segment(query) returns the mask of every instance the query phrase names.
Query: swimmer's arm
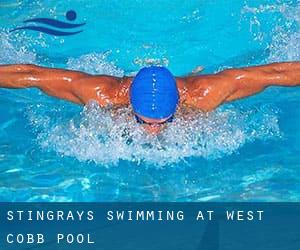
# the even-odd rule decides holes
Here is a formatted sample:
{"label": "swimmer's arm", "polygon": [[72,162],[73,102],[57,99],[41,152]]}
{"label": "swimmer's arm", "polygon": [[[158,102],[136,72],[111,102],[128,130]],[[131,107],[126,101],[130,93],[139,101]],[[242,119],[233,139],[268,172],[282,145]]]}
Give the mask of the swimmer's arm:
{"label": "swimmer's arm", "polygon": [[73,93],[73,87],[74,83],[80,79],[88,76],[89,75],[80,72],[58,69],[48,68],[30,64],[16,64],[14,65],[0,65],[0,87],[7,88],[38,88],[47,94],[52,96],[70,101],[77,103],[81,103],[80,99]]}
{"label": "swimmer's arm", "polygon": [[237,87],[236,91],[226,98],[226,101],[231,101],[253,95],[262,91],[266,88],[270,86],[283,86],[292,87],[300,85],[300,62],[286,62],[282,63],[275,63],[259,66],[238,69],[228,70],[229,77],[233,78],[233,81],[236,83]]}
{"label": "swimmer's arm", "polygon": [[81,104],[86,104],[89,100],[94,99],[98,101],[100,105],[104,104],[109,101],[114,105],[115,98],[112,98],[114,93],[120,86],[121,78],[106,76],[95,76],[81,72],[69,70],[48,68],[29,64],[18,64],[16,65],[0,65],[0,87],[7,88],[31,88],[33,87],[38,88],[49,95],[76,103]]}
{"label": "swimmer's arm", "polygon": [[223,103],[253,95],[262,91],[269,86],[296,86],[300,84],[300,62],[288,62],[286,63],[276,63],[265,65],[245,68],[225,70],[213,75],[205,75],[185,78],[186,93],[184,96],[184,100],[186,104],[202,110],[202,111],[209,112],[216,108]]}

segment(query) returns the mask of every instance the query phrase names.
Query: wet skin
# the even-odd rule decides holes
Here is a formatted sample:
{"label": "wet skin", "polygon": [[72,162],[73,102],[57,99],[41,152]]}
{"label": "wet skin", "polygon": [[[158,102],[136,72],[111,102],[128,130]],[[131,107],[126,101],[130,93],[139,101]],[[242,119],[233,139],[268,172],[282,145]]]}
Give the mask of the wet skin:
{"label": "wet skin", "polygon": [[[300,62],[285,62],[245,68],[233,69],[225,70],[215,74],[193,76],[181,77],[176,78],[177,85],[180,95],[180,104],[192,108],[207,112],[211,111],[223,103],[232,101],[256,94],[269,86],[296,86],[300,84]],[[33,87],[38,88],[48,95],[67,100],[75,103],[84,105],[90,100],[95,100],[103,107],[109,104],[119,106],[129,105],[129,88],[133,77],[125,77],[121,78],[103,75],[92,75],[82,72],[60,69],[48,68],[27,64],[17,64],[15,65],[0,65],[0,87],[5,88],[28,88]],[[160,130],[165,120],[150,119],[146,117],[139,117],[151,125],[143,124],[144,128],[152,134],[157,134]]]}

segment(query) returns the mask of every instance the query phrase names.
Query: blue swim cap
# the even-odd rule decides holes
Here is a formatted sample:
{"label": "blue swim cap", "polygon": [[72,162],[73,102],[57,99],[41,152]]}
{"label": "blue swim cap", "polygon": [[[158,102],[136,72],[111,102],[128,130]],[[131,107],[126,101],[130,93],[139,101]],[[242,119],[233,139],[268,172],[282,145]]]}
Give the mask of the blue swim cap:
{"label": "blue swim cap", "polygon": [[179,99],[179,94],[176,83],[175,79],[169,70],[164,67],[156,66],[152,66],[150,67],[146,67],[141,69],[135,77],[130,87],[130,101],[133,108],[134,112],[148,118],[159,119],[167,118],[175,113]]}

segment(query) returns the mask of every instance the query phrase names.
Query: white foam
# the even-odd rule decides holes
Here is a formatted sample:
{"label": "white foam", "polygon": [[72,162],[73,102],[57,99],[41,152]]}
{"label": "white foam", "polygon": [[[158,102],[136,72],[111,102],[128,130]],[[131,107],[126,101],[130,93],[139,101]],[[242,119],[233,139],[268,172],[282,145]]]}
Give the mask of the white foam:
{"label": "white foam", "polygon": [[203,157],[207,159],[216,159],[235,152],[246,143],[256,140],[264,140],[280,137],[277,114],[273,109],[267,109],[260,112],[251,110],[241,111],[232,107],[222,110],[218,110],[207,115],[198,112],[181,110],[173,123],[169,124],[161,134],[157,136],[149,135],[133,118],[130,108],[125,108],[114,110],[110,108],[104,109],[100,108],[96,102],[91,102],[84,107],[79,117],[56,121],[52,121],[58,116],[65,116],[59,111],[53,110],[51,114],[40,116],[42,106],[33,106],[28,113],[29,119],[37,134],[37,141],[44,150],[54,151],[61,155],[74,157],[81,161],[92,161],[105,166],[116,165],[121,160],[162,166],[177,163],[188,157]]}

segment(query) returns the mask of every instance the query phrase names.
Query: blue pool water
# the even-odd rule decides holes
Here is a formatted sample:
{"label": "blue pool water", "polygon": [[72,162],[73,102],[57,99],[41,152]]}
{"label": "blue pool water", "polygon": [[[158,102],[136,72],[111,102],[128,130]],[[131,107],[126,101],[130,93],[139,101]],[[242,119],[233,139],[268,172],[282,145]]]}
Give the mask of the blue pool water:
{"label": "blue pool water", "polygon": [[[82,107],[44,95],[36,89],[16,90],[0,89],[0,201],[300,201],[300,135],[299,130],[300,118],[300,89],[273,87],[256,96],[224,105],[206,117],[202,113],[192,111],[185,117],[178,115],[176,121],[157,137],[148,136],[129,116],[131,108],[123,108],[119,110],[102,109],[92,102]],[[90,0],[48,1],[5,0],[0,2],[0,64],[21,63],[32,63],[47,66],[80,70],[92,73],[121,76],[125,74],[133,75],[140,67],[153,63],[165,65],[177,76],[186,75],[199,65],[204,66],[204,73],[212,73],[226,68],[300,59],[300,1],[238,0],[229,2],[224,0],[195,1],[165,0],[158,1],[142,0],[117,1],[111,0],[94,1]],[[32,31],[8,31],[23,25],[23,21],[30,18],[45,17],[66,21],[65,15],[68,10],[76,10],[77,16],[76,23],[86,23],[79,34],[66,37],[56,37]]]}

